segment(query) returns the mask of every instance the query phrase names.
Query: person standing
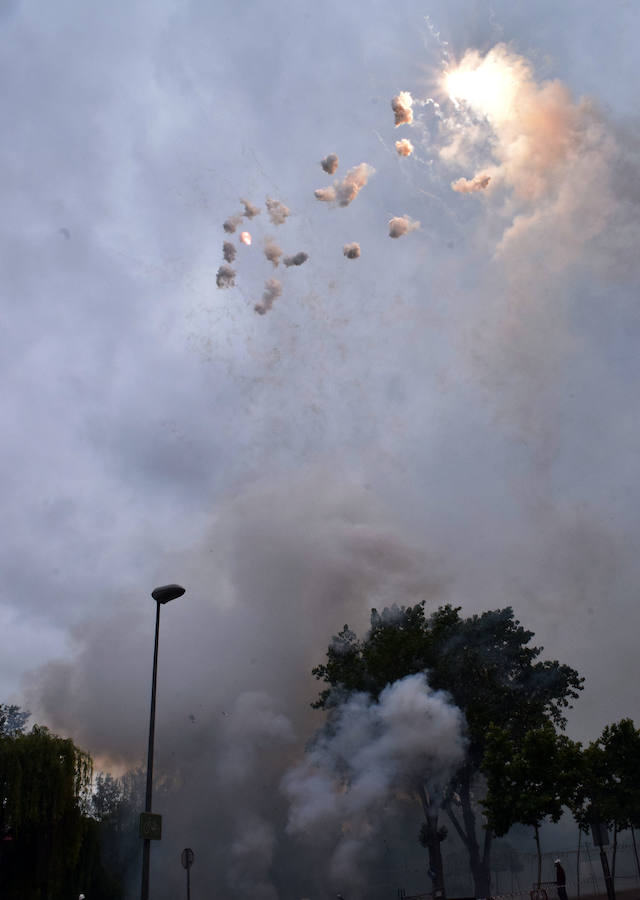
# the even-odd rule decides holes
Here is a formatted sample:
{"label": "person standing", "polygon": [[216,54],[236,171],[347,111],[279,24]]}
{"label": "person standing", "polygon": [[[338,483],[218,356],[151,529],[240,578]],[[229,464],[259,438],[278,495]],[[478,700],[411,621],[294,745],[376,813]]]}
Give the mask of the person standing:
{"label": "person standing", "polygon": [[557,890],[557,893],[559,900],[567,900],[566,883],[566,875],[560,859],[556,858],[554,862],[555,868],[555,874]]}

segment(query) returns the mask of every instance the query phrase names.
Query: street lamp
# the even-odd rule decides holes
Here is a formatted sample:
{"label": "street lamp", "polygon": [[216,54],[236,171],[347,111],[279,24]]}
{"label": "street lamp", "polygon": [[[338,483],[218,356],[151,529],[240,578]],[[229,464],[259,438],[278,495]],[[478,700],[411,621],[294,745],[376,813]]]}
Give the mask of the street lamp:
{"label": "street lamp", "polygon": [[185,594],[185,589],[176,583],[154,588],[151,595],[156,602],[156,618],[152,683],[146,785],[145,812],[141,818],[141,835],[144,839],[143,848],[141,900],[149,900],[149,875],[151,838],[147,835],[153,832],[153,823],[150,816],[152,804],[152,789],[155,717],[158,648],[160,615],[160,606]]}

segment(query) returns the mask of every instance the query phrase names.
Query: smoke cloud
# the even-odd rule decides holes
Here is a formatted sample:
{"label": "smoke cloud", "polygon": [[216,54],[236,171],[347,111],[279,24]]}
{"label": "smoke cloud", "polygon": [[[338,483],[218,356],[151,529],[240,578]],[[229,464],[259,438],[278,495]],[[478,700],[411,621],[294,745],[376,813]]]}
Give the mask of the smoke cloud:
{"label": "smoke cloud", "polygon": [[317,200],[334,203],[342,207],[348,206],[367,183],[369,178],[375,173],[375,169],[367,163],[362,163],[350,169],[342,180],[337,180],[332,187],[318,189],[313,193]]}
{"label": "smoke cloud", "polygon": [[456,181],[451,183],[452,190],[457,192],[466,194],[475,192],[486,189],[489,184],[491,179],[489,175],[480,175],[480,174],[469,180],[463,177],[460,178]]}
{"label": "smoke cloud", "polygon": [[410,792],[417,784],[426,783],[434,794],[441,791],[452,771],[464,756],[463,717],[443,693],[430,691],[424,676],[420,674],[407,677],[387,686],[376,703],[367,693],[353,696],[333,713],[326,732],[316,739],[303,761],[291,769],[283,779],[283,789],[290,802],[288,830],[293,833],[303,833],[313,840],[314,833],[334,829],[340,835],[330,860],[330,870],[334,878],[353,880],[382,809],[397,791]]}
{"label": "smoke cloud", "polygon": [[301,251],[291,256],[285,256],[283,259],[283,263],[285,267],[298,266],[302,265],[308,260],[309,256],[306,252]]}
{"label": "smoke cloud", "polygon": [[263,293],[261,302],[255,305],[254,309],[256,313],[263,315],[270,311],[276,299],[280,297],[282,293],[282,286],[281,282],[274,278],[270,278],[265,283],[265,287]]}
{"label": "smoke cloud", "polygon": [[402,236],[419,228],[420,226],[420,221],[412,220],[406,213],[403,217],[392,217],[389,222],[389,236],[394,239]]}
{"label": "smoke cloud", "polygon": [[413,111],[412,109],[413,99],[409,91],[403,91],[391,99],[391,106],[394,113],[396,127],[403,124],[411,124],[413,121]]}
{"label": "smoke cloud", "polygon": [[235,233],[237,228],[242,222],[243,217],[242,214],[236,214],[227,218],[223,224],[223,228],[225,232],[230,233]]}
{"label": "smoke cloud", "polygon": [[266,197],[266,205],[270,220],[275,225],[283,225],[290,213],[290,209],[281,202],[268,196]]}
{"label": "smoke cloud", "polygon": [[274,268],[278,266],[281,256],[282,258],[283,253],[282,249],[270,238],[268,238],[265,243],[264,250],[265,257],[273,264]]}
{"label": "smoke cloud", "polygon": [[352,242],[344,245],[343,249],[343,253],[346,258],[350,259],[354,259],[359,258],[361,254],[361,250],[360,245],[356,242]]}
{"label": "smoke cloud", "polygon": [[244,216],[248,219],[252,219],[259,214],[261,211],[259,207],[254,205],[249,201],[247,199],[241,198],[241,203],[243,204],[244,212]]}
{"label": "smoke cloud", "polygon": [[338,167],[339,161],[338,154],[332,153],[322,159],[321,164],[322,169],[328,174],[332,175],[336,172]]}
{"label": "smoke cloud", "polygon": [[406,138],[395,142],[395,148],[399,156],[406,157],[410,156],[413,152],[414,148],[413,144]]}
{"label": "smoke cloud", "polygon": [[225,265],[221,265],[217,271],[216,282],[218,288],[227,288],[235,286],[235,279],[237,272],[231,266]]}
{"label": "smoke cloud", "polygon": [[237,249],[233,243],[226,240],[223,244],[223,257],[227,263],[232,263],[237,255]]}

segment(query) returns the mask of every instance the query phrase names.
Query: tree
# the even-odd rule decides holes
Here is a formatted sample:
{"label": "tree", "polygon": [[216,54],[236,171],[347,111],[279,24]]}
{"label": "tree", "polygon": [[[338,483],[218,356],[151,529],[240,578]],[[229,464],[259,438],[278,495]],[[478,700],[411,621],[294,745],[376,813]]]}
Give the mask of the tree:
{"label": "tree", "polygon": [[537,883],[540,888],[542,860],[538,829],[547,817],[555,824],[561,817],[565,806],[571,805],[581,778],[582,766],[581,746],[555,730],[551,722],[527,732],[521,741],[514,740],[506,730],[493,727],[488,732],[482,768],[487,780],[487,792],[483,802],[488,824],[496,836],[504,836],[515,823],[533,827],[538,860]]}
{"label": "tree", "polygon": [[23,734],[26,723],[30,716],[30,712],[21,710],[19,706],[13,705],[0,704],[0,736],[6,736],[15,737],[16,735]]}
{"label": "tree", "polygon": [[443,890],[438,815],[444,809],[466,849],[474,879],[476,896],[490,896],[490,856],[492,832],[478,821],[480,810],[473,795],[483,796],[482,771],[488,731],[493,726],[502,730],[516,743],[523,740],[527,732],[548,722],[562,729],[566,723],[564,712],[579,695],[583,680],[574,669],[555,661],[539,660],[542,648],[529,646],[533,633],[522,628],[509,607],[462,619],[459,609],[446,604],[427,617],[423,602],[411,607],[392,607],[381,612],[372,609],[370,631],[362,640],[346,625],[329,646],[325,662],[312,670],[316,678],[326,684],[313,706],[330,711],[354,691],[365,691],[377,697],[386,685],[412,673],[425,672],[432,690],[445,690],[466,716],[468,744],[465,762],[455,774],[443,799],[421,795],[426,824],[423,838],[429,850],[430,864],[436,875],[435,887]]}

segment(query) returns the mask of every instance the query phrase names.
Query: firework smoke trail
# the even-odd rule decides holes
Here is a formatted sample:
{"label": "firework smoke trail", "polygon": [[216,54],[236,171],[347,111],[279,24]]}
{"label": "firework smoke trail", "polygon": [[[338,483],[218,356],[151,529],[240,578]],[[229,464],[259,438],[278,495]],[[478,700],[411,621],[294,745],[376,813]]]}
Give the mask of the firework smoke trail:
{"label": "firework smoke trail", "polygon": [[477,174],[473,179],[469,180],[463,177],[451,183],[452,190],[456,192],[465,194],[477,192],[486,189],[491,180],[490,176],[486,174]]}
{"label": "firework smoke trail", "polygon": [[346,258],[351,259],[355,259],[359,258],[361,254],[361,250],[360,245],[356,242],[352,242],[344,245],[343,249],[343,253]]}
{"label": "firework smoke trail", "polygon": [[271,310],[276,299],[280,297],[282,293],[282,286],[281,282],[274,278],[270,278],[265,283],[265,287],[263,293],[261,302],[254,306],[254,311],[260,315],[264,315]]}
{"label": "firework smoke trail", "polygon": [[414,147],[412,143],[407,139],[403,139],[395,142],[395,149],[399,156],[406,157],[410,156],[414,152]]}
{"label": "firework smoke trail", "polygon": [[223,257],[226,263],[233,263],[234,260],[237,254],[237,250],[235,246],[232,242],[226,241],[223,244]]}
{"label": "firework smoke trail", "polygon": [[328,729],[313,742],[304,760],[285,775],[282,786],[290,802],[288,832],[312,836],[332,827],[339,837],[330,862],[330,871],[335,878],[354,879],[383,805],[398,791],[409,791],[419,783],[427,783],[431,792],[441,791],[452,771],[464,756],[463,715],[443,693],[430,691],[423,673],[398,680],[384,689],[377,702],[365,693],[353,695],[332,713]]}
{"label": "firework smoke trail", "polygon": [[251,220],[261,212],[260,208],[254,205],[249,201],[247,199],[241,198],[240,202],[243,204],[244,209],[244,213],[243,213],[246,218]]}
{"label": "firework smoke trail", "polygon": [[413,99],[410,93],[406,91],[403,91],[391,99],[391,106],[394,113],[396,127],[403,124],[411,124],[413,121],[413,112],[412,107],[413,103]]}
{"label": "firework smoke trail", "polygon": [[336,172],[338,167],[339,161],[338,155],[334,153],[331,153],[321,160],[321,167],[327,174],[332,175]]}
{"label": "firework smoke trail", "polygon": [[231,266],[225,265],[221,265],[217,271],[216,282],[218,288],[227,288],[235,286],[235,279],[237,272]]}
{"label": "firework smoke trail", "polygon": [[282,261],[285,267],[298,266],[302,265],[308,260],[309,256],[306,252],[300,251],[294,255],[290,256],[285,256]]}
{"label": "firework smoke trail", "polygon": [[400,237],[419,228],[420,226],[420,222],[412,219],[407,215],[400,217],[393,217],[389,222],[389,236],[395,239]]}
{"label": "firework smoke trail", "polygon": [[315,198],[323,202],[335,203],[342,207],[348,206],[367,183],[369,178],[375,173],[375,169],[370,165],[364,162],[349,170],[343,179],[335,181],[333,187],[316,189],[314,193]]}
{"label": "firework smoke trail", "polygon": [[266,205],[270,220],[275,225],[283,225],[290,213],[290,209],[281,202],[272,198],[267,196],[266,201]]}

